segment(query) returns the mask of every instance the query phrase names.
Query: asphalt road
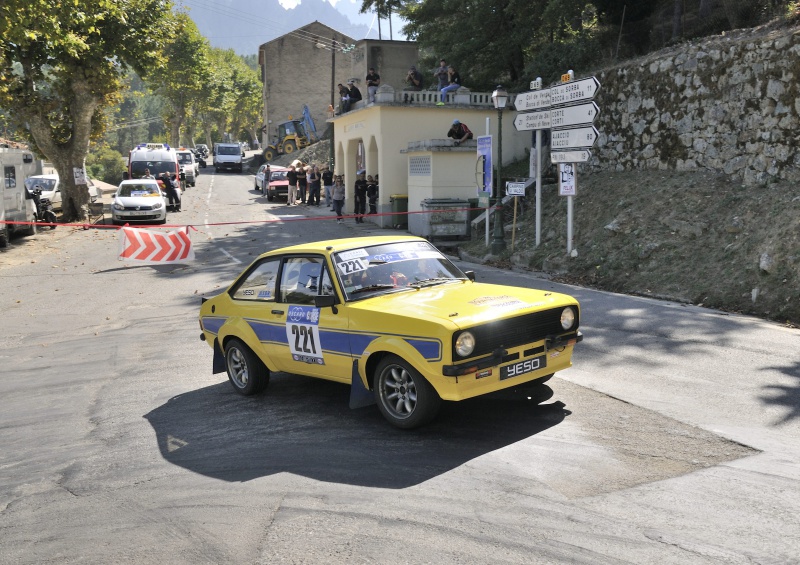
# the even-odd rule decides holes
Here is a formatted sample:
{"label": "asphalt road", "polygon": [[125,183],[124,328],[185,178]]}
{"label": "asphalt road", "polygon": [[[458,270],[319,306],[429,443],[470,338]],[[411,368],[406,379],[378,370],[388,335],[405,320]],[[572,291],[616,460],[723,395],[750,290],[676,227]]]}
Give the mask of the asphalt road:
{"label": "asphalt road", "polygon": [[238,397],[222,375],[211,375],[211,349],[199,339],[197,315],[201,295],[217,293],[261,251],[306,240],[389,232],[323,218],[328,211],[269,203],[253,190],[253,176],[213,173],[210,167],[184,195],[183,211],[169,216],[169,224],[190,225],[197,260],[183,265],[150,266],[120,263],[117,230],[60,228],[14,241],[0,256],[0,399],[0,563],[594,563],[798,563],[800,554],[800,332],[771,323],[699,308],[557,285],[534,276],[457,262],[476,271],[478,280],[567,291],[581,299],[584,340],[577,348],[573,368],[550,380],[554,396],[540,405],[518,390],[446,406],[433,425],[409,433],[389,427],[374,406],[350,411],[347,386],[282,374],[274,375],[266,395],[253,398]]}

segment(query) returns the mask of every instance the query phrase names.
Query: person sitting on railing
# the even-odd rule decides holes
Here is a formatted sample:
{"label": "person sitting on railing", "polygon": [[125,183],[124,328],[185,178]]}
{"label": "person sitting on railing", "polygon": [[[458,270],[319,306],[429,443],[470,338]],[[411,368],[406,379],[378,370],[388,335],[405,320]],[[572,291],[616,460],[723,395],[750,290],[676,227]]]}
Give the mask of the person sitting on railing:
{"label": "person sitting on railing", "polygon": [[[423,88],[423,78],[421,73],[412,64],[404,81],[408,85],[402,90],[407,91],[421,91]],[[403,102],[408,103],[413,102],[413,99],[406,92]]]}
{"label": "person sitting on railing", "polygon": [[452,92],[460,88],[461,84],[461,80],[460,75],[453,66],[448,66],[448,76],[449,84],[445,87],[440,90],[441,94],[440,102],[436,104],[440,106],[445,104],[446,96],[448,92]]}

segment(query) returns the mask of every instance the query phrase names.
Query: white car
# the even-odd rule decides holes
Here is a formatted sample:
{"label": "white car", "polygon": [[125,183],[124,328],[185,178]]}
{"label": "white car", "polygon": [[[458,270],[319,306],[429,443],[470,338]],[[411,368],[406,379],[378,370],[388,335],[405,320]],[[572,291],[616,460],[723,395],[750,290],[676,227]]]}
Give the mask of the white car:
{"label": "white car", "polygon": [[178,159],[181,169],[181,171],[185,173],[185,180],[188,185],[193,187],[196,186],[196,178],[200,173],[199,168],[199,164],[195,158],[194,154],[191,150],[185,149],[179,149],[177,152]]}
{"label": "white car", "polygon": [[150,224],[166,224],[167,212],[167,201],[156,180],[150,179],[123,180],[114,195],[111,207],[113,225],[119,225],[134,222],[142,222]]}
{"label": "white car", "polygon": [[[62,208],[62,197],[58,174],[44,174],[31,176],[25,179],[25,186],[30,193],[38,186],[42,191],[41,198],[45,198],[49,199],[55,211],[60,211]],[[89,178],[88,192],[89,191],[90,202],[95,202],[100,196],[100,192],[98,188],[93,185]]]}
{"label": "white car", "polygon": [[265,194],[265,182],[269,182],[267,181],[270,180],[265,178],[265,171],[271,166],[268,164],[262,164],[259,168],[256,174],[255,179],[255,183],[254,190],[262,192],[262,194]]}

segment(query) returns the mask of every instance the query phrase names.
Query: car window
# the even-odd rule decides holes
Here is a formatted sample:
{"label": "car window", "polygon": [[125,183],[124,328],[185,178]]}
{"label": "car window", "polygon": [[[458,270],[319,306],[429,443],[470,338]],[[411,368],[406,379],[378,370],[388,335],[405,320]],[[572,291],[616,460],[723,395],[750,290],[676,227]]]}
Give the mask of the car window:
{"label": "car window", "polygon": [[275,171],[277,172],[272,172],[271,175],[270,179],[274,181],[277,180],[286,180],[286,176],[287,172],[285,171]]}
{"label": "car window", "polygon": [[118,195],[123,197],[156,196],[160,196],[160,191],[157,185],[150,183],[145,183],[141,184],[126,184],[119,187]]}
{"label": "car window", "polygon": [[275,302],[275,289],[280,261],[276,259],[268,259],[258,265],[241,281],[232,290],[232,298],[240,300]]}
{"label": "car window", "polygon": [[[315,295],[323,294],[333,294],[330,278],[324,268],[322,257],[293,257],[285,260],[281,276],[279,298],[280,302],[295,304],[313,304]],[[322,280],[322,288],[319,287]]]}

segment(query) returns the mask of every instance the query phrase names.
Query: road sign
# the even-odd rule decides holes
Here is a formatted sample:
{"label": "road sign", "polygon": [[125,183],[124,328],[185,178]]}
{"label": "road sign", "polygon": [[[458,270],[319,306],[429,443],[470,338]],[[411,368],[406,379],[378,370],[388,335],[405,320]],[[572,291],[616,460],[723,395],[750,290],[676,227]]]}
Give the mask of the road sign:
{"label": "road sign", "polygon": [[589,101],[593,99],[597,91],[600,87],[600,84],[594,76],[588,78],[571,82],[556,86],[550,88],[550,103],[553,105],[563,104],[580,101]]}
{"label": "road sign", "polygon": [[534,112],[517,114],[514,124],[517,131],[525,131],[543,129],[547,129],[551,127],[550,112],[549,110]]}
{"label": "road sign", "polygon": [[550,93],[551,89],[543,89],[520,93],[516,97],[514,103],[517,111],[527,111],[550,107]]}
{"label": "road sign", "polygon": [[[589,103],[553,109],[550,110],[550,127],[557,128],[593,123],[599,112],[599,108],[595,102],[589,102]],[[540,128],[530,128],[534,130]]]}
{"label": "road sign", "polygon": [[525,196],[525,182],[506,182],[506,195],[513,196]]}
{"label": "road sign", "polygon": [[576,192],[577,180],[575,172],[575,168],[572,163],[559,163],[559,196],[575,196]]}
{"label": "road sign", "polygon": [[569,163],[588,162],[591,158],[591,152],[587,150],[578,150],[574,151],[551,151],[551,163]]}
{"label": "road sign", "polygon": [[553,149],[576,148],[588,148],[593,146],[597,139],[599,133],[597,129],[592,126],[578,128],[559,130],[553,130],[551,133],[551,146]]}

